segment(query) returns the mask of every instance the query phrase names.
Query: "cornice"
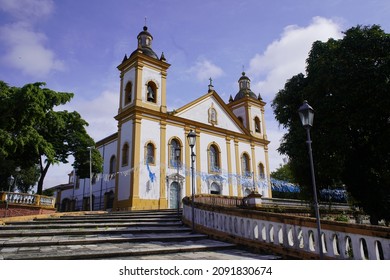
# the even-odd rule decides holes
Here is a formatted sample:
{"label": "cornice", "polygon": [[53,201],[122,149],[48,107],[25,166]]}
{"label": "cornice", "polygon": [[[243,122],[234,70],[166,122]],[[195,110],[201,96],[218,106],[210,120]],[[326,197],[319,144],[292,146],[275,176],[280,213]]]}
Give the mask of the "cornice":
{"label": "cornice", "polygon": [[118,64],[117,68],[119,71],[123,71],[135,65],[140,64],[140,65],[149,64],[154,66],[157,67],[165,72],[170,66],[170,64],[164,61],[155,59],[142,53],[136,53],[131,56],[131,57],[124,61],[119,65]]}
{"label": "cornice", "polygon": [[233,109],[236,107],[242,106],[243,103],[251,104],[257,106],[264,107],[267,103],[261,100],[255,99],[248,96],[245,97],[240,99],[229,103],[226,105],[230,108]]}

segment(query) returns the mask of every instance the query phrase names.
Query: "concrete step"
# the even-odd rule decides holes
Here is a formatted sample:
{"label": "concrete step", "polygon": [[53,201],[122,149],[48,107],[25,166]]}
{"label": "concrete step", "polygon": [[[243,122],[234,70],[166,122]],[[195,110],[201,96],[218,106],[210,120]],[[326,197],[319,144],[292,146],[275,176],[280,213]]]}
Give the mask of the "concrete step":
{"label": "concrete step", "polygon": [[174,217],[170,216],[166,217],[129,217],[125,216],[121,217],[110,216],[98,217],[84,217],[75,216],[71,217],[62,218],[64,217],[56,218],[52,218],[38,219],[27,221],[17,221],[6,223],[9,225],[21,225],[36,224],[59,223],[69,223],[69,221],[73,223],[76,222],[80,223],[89,222],[97,222],[95,223],[104,222],[115,222],[138,221],[162,222],[169,221],[181,221],[181,217]]}
{"label": "concrete step", "polygon": [[[62,216],[57,219],[61,220],[65,220],[69,219],[72,220],[76,218],[81,219],[79,220],[86,219],[121,219],[119,220],[126,219],[146,219],[150,218],[157,219],[166,219],[181,218],[181,213],[180,215],[174,214],[159,214],[153,215],[149,213],[147,214],[132,214],[134,215],[126,214],[128,215],[123,214],[119,215],[120,214],[103,214],[98,216],[96,215],[91,215],[91,214],[83,216]],[[38,219],[41,220],[46,220],[44,219]]]}
{"label": "concrete step", "polygon": [[176,241],[180,242],[185,241],[192,241],[209,238],[204,234],[199,234],[188,232],[177,232],[173,233],[142,234],[103,235],[98,235],[68,236],[64,235],[25,237],[16,237],[9,239],[0,240],[0,247],[28,247],[45,246],[68,245],[79,245],[108,243],[118,243],[127,242],[129,243],[154,241],[157,242],[169,242]]}
{"label": "concrete step", "polygon": [[5,230],[0,231],[0,240],[4,238],[38,236],[67,235],[83,235],[104,234],[108,235],[131,234],[138,234],[161,233],[188,232],[192,230],[184,226],[178,227],[163,227],[159,226],[151,227],[143,227],[133,226],[135,227],[115,228],[73,228],[65,229],[67,228],[59,229],[39,229],[33,230],[29,229],[23,230]]}
{"label": "concrete step", "polygon": [[126,217],[120,218],[109,217],[101,218],[91,218],[87,219],[85,218],[81,219],[76,217],[72,219],[41,219],[32,221],[16,222],[10,223],[10,225],[36,224],[59,223],[57,224],[64,223],[70,223],[68,222],[77,223],[87,223],[85,222],[92,223],[99,223],[106,222],[104,223],[125,222],[131,221],[144,222],[172,222],[181,221],[181,219],[176,217],[172,218],[171,217],[165,218],[151,218],[153,217],[145,218],[130,218]]}
{"label": "concrete step", "polygon": [[162,242],[156,241],[131,243],[125,242],[121,243],[117,243],[85,244],[61,245],[26,247],[8,247],[1,250],[0,255],[4,260],[60,260],[91,259],[104,259],[133,256],[154,255],[164,254],[167,255],[174,253],[185,252],[195,252],[211,250],[221,250],[235,248],[234,245],[218,241],[207,239],[200,239],[202,240],[178,242]]}
{"label": "concrete step", "polygon": [[69,221],[66,223],[47,223],[43,224],[37,223],[38,224],[33,223],[25,224],[15,224],[0,228],[5,231],[16,230],[27,230],[50,229],[58,229],[81,228],[95,228],[99,229],[104,228],[119,228],[142,227],[178,227],[183,225],[180,221],[172,222],[135,222],[137,221],[129,222],[124,222],[120,223],[120,222],[103,221],[99,223],[95,222],[84,222],[80,223],[80,222],[76,220],[74,224]]}

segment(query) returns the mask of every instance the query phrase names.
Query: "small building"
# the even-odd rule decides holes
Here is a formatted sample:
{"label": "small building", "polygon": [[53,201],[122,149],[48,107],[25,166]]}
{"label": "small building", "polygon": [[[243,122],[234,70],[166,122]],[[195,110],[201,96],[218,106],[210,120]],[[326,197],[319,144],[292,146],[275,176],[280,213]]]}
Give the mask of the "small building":
{"label": "small building", "polygon": [[[238,92],[225,103],[214,89],[211,78],[207,91],[193,101],[174,111],[168,111],[166,101],[166,80],[169,67],[164,55],[158,56],[152,49],[153,38],[146,25],[137,37],[137,47],[129,56],[125,55],[124,59],[117,68],[120,72],[120,85],[118,114],[114,117],[118,124],[118,132],[97,142],[96,147],[104,159],[103,173],[95,176],[92,181],[93,209],[98,210],[164,209],[177,207],[183,197],[191,195],[191,150],[186,138],[190,131],[196,132],[196,143],[194,149],[196,157],[194,169],[196,194],[204,193],[243,197],[255,190],[265,197],[271,197],[270,173],[268,155],[268,144],[264,114],[265,103],[260,96],[252,92],[249,79],[244,72],[238,80]],[[57,188],[57,198],[60,197],[59,210],[89,210],[89,179],[78,180],[72,171],[68,184]]]}

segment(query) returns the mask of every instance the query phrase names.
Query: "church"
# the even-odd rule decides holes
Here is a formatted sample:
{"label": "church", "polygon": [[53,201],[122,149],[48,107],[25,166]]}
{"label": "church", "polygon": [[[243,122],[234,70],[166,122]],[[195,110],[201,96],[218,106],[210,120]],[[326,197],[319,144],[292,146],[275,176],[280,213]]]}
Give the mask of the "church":
{"label": "church", "polygon": [[[137,37],[137,47],[129,56],[125,55],[118,68],[120,75],[119,109],[115,119],[118,125],[118,131],[95,143],[103,158],[103,173],[95,176],[91,179],[77,179],[72,172],[69,176],[69,182],[55,187],[58,210],[63,211],[86,210],[110,210],[117,211],[139,209],[166,209],[179,207],[183,197],[192,195],[192,190],[197,194],[209,194],[244,197],[255,190],[264,197],[271,197],[271,190],[268,151],[268,144],[264,114],[265,103],[260,96],[251,91],[250,80],[244,72],[238,80],[237,94],[231,96],[226,104],[214,89],[211,78],[207,93],[201,93],[198,98],[174,111],[168,111],[166,102],[167,98],[166,80],[170,65],[165,58],[163,52],[159,57],[152,48],[153,37],[145,25]],[[189,140],[191,135],[193,142],[190,147]],[[92,209],[89,204],[92,197]]]}

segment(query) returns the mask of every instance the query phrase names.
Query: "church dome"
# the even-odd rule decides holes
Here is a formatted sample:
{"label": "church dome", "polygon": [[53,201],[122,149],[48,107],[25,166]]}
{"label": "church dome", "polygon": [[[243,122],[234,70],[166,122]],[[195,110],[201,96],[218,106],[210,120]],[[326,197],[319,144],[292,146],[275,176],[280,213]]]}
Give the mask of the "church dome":
{"label": "church dome", "polygon": [[148,30],[147,26],[144,26],[143,29],[144,30],[140,32],[137,37],[138,41],[138,47],[130,56],[130,57],[134,55],[136,53],[140,52],[150,57],[157,59],[159,59],[157,55],[153,50],[151,47],[153,39],[153,36],[146,30]]}
{"label": "church dome", "polygon": [[242,72],[242,75],[238,81],[239,85],[239,91],[236,95],[234,99],[234,101],[236,101],[243,98],[247,96],[257,99],[257,97],[255,93],[251,91],[250,86],[250,80],[245,74],[245,72]]}

